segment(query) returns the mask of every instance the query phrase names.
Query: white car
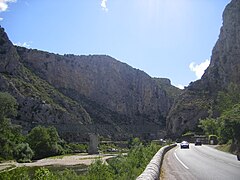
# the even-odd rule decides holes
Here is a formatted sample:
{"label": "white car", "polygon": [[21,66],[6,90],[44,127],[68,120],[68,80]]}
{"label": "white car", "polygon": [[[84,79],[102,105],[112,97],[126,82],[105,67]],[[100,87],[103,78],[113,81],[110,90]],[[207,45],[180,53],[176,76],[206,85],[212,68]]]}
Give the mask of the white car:
{"label": "white car", "polygon": [[187,141],[183,141],[180,143],[180,147],[181,149],[185,148],[189,149],[189,143]]}

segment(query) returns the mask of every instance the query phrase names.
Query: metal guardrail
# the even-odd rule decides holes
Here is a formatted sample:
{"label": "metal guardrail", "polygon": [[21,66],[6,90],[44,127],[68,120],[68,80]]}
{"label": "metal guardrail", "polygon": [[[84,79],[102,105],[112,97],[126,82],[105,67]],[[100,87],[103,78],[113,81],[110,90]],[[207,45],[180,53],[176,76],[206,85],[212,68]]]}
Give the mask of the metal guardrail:
{"label": "metal guardrail", "polygon": [[168,145],[161,148],[154,156],[141,175],[138,176],[136,180],[159,180],[160,172],[163,160],[163,158],[166,152],[173,148],[174,147],[178,145],[176,144],[171,144],[173,145]]}

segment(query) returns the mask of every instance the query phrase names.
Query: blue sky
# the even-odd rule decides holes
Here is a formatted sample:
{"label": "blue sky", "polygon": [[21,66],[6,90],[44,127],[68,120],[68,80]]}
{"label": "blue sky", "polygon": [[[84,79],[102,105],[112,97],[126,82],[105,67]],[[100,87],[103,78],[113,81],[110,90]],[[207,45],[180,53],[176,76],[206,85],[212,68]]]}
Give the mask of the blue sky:
{"label": "blue sky", "polygon": [[109,55],[136,68],[144,71],[153,77],[165,77],[170,79],[173,85],[181,87],[186,86],[191,82],[201,77],[203,70],[208,66],[212,49],[216,42],[219,34],[222,23],[222,12],[230,0],[67,0],[0,0],[0,23],[5,29],[14,44],[61,54],[74,54],[78,55],[99,54],[104,54]]}

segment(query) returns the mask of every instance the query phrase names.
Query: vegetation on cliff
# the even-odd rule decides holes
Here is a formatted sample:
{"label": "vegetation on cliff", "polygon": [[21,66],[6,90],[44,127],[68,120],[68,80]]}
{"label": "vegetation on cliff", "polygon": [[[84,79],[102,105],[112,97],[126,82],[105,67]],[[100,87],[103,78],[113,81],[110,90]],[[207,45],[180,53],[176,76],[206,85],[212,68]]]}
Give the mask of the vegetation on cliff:
{"label": "vegetation on cliff", "polygon": [[183,91],[171,108],[167,118],[167,128],[171,135],[176,136],[180,136],[185,131],[193,131],[197,126],[200,119],[204,119],[208,117],[212,118],[216,118],[222,115],[223,111],[230,110],[231,108],[230,103],[239,101],[239,97],[240,71],[240,46],[239,42],[240,36],[240,20],[239,22],[240,15],[239,11],[240,7],[240,0],[232,0],[226,7],[223,13],[223,23],[221,28],[219,37],[212,51],[211,59],[209,67],[206,69],[204,74],[201,79],[192,83],[186,88]]}
{"label": "vegetation on cliff", "polygon": [[19,162],[28,162],[32,159],[37,159],[57,155],[74,152],[75,151],[82,151],[83,147],[79,145],[75,144],[67,144],[64,140],[60,138],[56,129],[52,126],[48,127],[38,126],[34,127],[27,135],[23,135],[22,132],[21,127],[16,125],[12,124],[10,119],[17,115],[17,110],[18,106],[15,98],[8,93],[4,92],[0,92],[0,160],[4,160],[15,159]]}
{"label": "vegetation on cliff", "polygon": [[239,87],[236,85],[232,84],[230,90],[227,92],[219,92],[216,108],[219,110],[220,116],[216,118],[211,117],[205,118],[207,119],[200,120],[199,125],[200,128],[202,128],[206,135],[214,135],[218,137],[218,140],[220,144],[224,144],[228,143],[231,145],[230,150],[230,152],[236,153],[240,153],[240,130],[239,132],[240,126],[240,104]]}
{"label": "vegetation on cliff", "polygon": [[19,126],[12,125],[10,121],[10,117],[12,117],[16,116],[17,110],[16,111],[17,104],[15,99],[9,94],[0,92],[0,160],[3,159],[12,159],[14,156],[15,152],[14,150],[17,145],[21,142],[23,138],[21,134]]}

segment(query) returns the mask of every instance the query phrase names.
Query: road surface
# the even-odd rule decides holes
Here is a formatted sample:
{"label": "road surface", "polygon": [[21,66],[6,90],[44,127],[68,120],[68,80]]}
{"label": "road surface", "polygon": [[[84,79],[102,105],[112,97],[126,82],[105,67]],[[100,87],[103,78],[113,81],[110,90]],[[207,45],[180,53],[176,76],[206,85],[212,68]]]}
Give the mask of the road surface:
{"label": "road surface", "polygon": [[231,154],[222,152],[215,149],[207,145],[197,146],[190,144],[190,149],[180,149],[179,145],[167,152],[164,158],[163,163],[162,169],[161,178],[165,180],[240,180],[240,161],[238,161],[236,156]]}

